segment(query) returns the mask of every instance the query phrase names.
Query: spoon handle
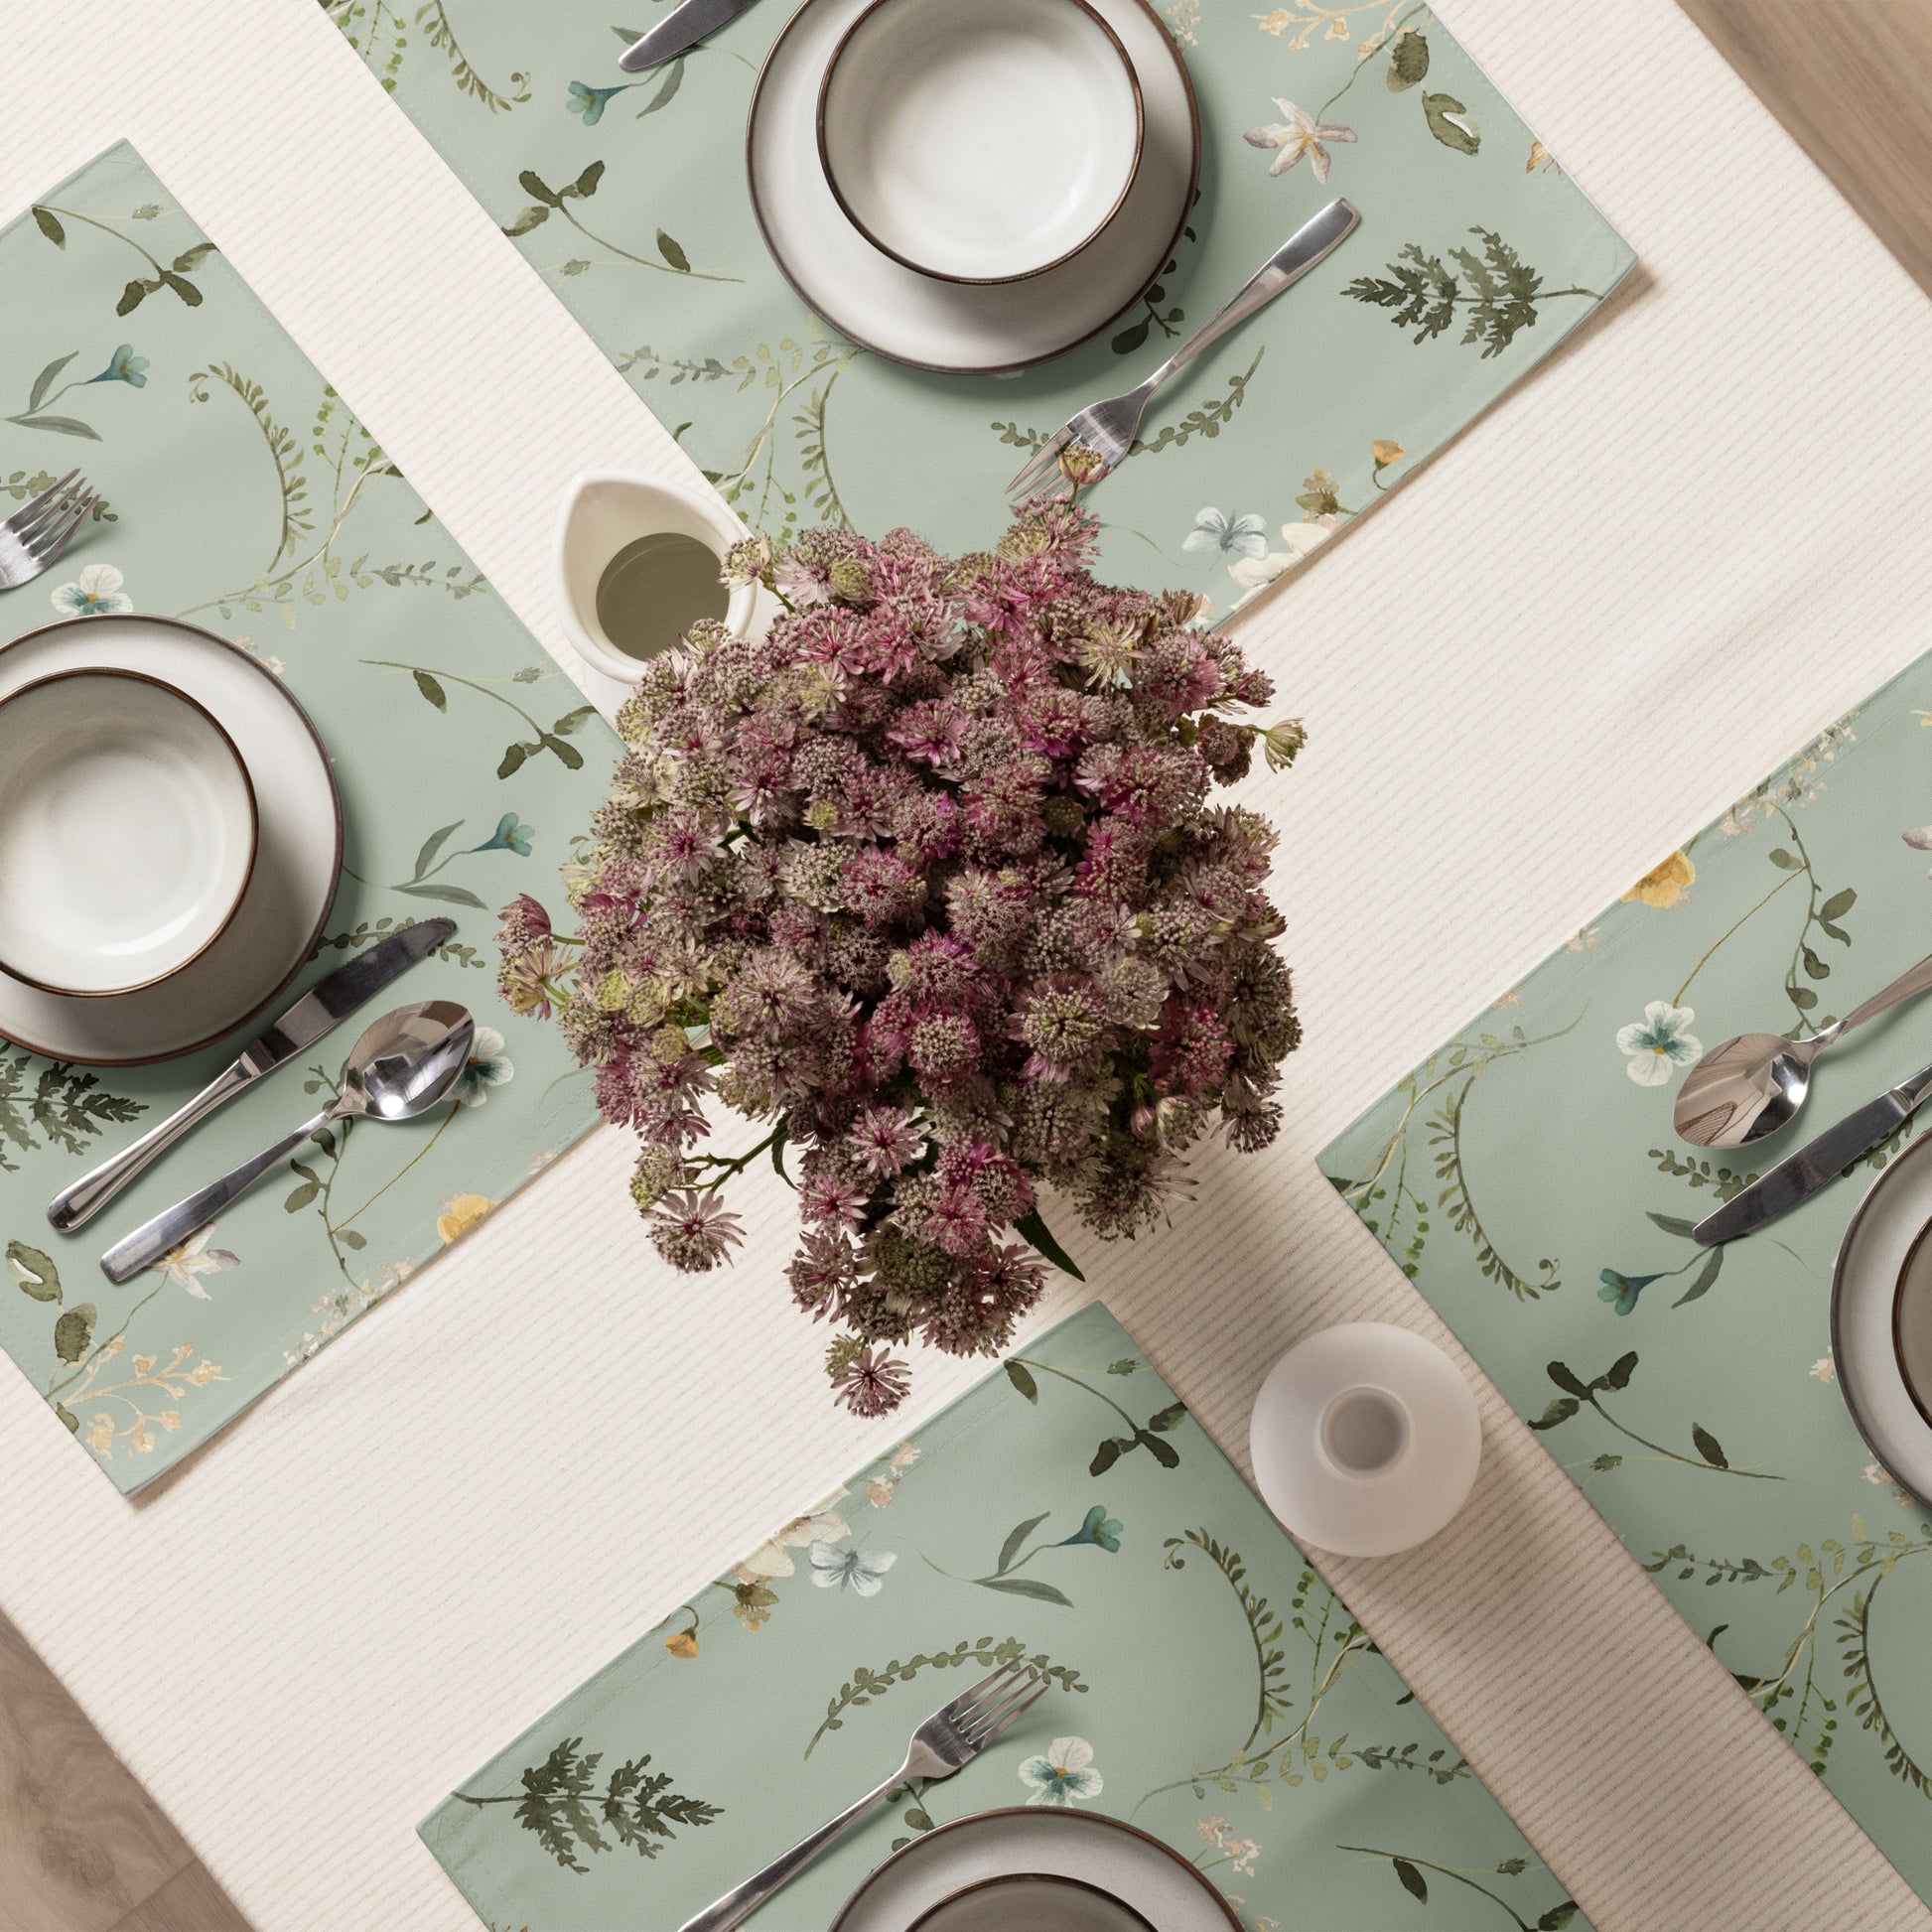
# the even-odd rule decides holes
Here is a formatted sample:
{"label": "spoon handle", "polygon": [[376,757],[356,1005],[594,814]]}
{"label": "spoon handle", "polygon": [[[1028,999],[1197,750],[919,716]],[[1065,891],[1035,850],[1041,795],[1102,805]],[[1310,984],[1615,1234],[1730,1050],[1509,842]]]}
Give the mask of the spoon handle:
{"label": "spoon handle", "polygon": [[102,1255],[99,1265],[109,1281],[118,1284],[159,1261],[242,1193],[293,1151],[337,1116],[339,1102],[332,1105],[277,1143],[134,1230]]}
{"label": "spoon handle", "polygon": [[1839,1037],[1898,1004],[1932,988],[1932,955],[1928,957],[1847,1015],[1835,1031],[1835,1037]]}

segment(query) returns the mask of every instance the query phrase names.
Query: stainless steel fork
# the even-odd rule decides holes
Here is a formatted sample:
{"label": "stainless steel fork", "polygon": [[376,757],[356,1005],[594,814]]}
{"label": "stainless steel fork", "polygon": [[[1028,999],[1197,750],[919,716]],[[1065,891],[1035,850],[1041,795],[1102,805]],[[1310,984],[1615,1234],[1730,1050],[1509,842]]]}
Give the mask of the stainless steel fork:
{"label": "stainless steel fork", "polygon": [[1037,487],[1071,444],[1094,453],[1081,479],[1083,487],[1099,481],[1129,456],[1146,406],[1155,393],[1190,360],[1300,279],[1338,245],[1360,221],[1359,213],[1346,200],[1338,198],[1304,224],[1255,274],[1233,298],[1135,389],[1078,411],[1040,447],[1008,487],[1011,495]]}
{"label": "stainless steel fork", "polygon": [[0,590],[12,589],[32,580],[58,560],[99,499],[76,469],[31,498],[0,525]]}
{"label": "stainless steel fork", "polygon": [[979,1755],[1049,1688],[1021,1661],[1010,1663],[943,1707],[914,1730],[902,1765],[875,1789],[683,1925],[679,1932],[726,1932],[740,1924],[865,1815],[910,1778],[936,1781],[951,1776]]}

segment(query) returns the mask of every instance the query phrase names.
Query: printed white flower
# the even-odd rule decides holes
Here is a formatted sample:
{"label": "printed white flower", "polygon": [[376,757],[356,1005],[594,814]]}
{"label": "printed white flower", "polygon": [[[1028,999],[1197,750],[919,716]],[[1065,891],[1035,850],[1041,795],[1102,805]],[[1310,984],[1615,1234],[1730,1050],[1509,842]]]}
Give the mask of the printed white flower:
{"label": "printed white flower", "polygon": [[1323,541],[1331,535],[1333,525],[1302,521],[1282,525],[1285,548],[1258,558],[1245,557],[1229,566],[1229,575],[1245,594],[1236,601],[1236,608],[1271,584],[1287,570],[1303,561]]}
{"label": "printed white flower", "polygon": [[1244,513],[1230,519],[1217,508],[1205,507],[1197,512],[1194,527],[1183,540],[1182,549],[1189,552],[1217,552],[1247,558],[1260,558],[1268,552],[1266,524],[1258,514]]}
{"label": "printed white flower", "polygon": [[133,599],[122,594],[123,573],[112,565],[96,564],[82,569],[77,580],[55,587],[50,598],[54,609],[69,617],[127,614],[134,610]]}
{"label": "printed white flower", "polygon": [[1836,1378],[1835,1362],[1832,1355],[1828,1354],[1815,1362],[1809,1372],[1811,1376],[1826,1385],[1832,1384]]}
{"label": "printed white flower", "polygon": [[214,1225],[210,1223],[168,1252],[152,1266],[152,1272],[160,1273],[198,1299],[210,1301],[208,1294],[195,1279],[201,1275],[229,1270],[239,1265],[239,1258],[230,1251],[209,1248],[207,1244],[214,1232]]}
{"label": "printed white flower", "polygon": [[490,1027],[477,1026],[471,1051],[456,1080],[452,1095],[459,1104],[474,1108],[485,1105],[488,1088],[505,1084],[514,1077],[513,1064],[504,1051],[505,1041],[501,1033]]}
{"label": "printed white flower", "polygon": [[1358,135],[1347,126],[1319,124],[1293,102],[1277,97],[1275,102],[1285,118],[1283,122],[1252,128],[1243,136],[1248,144],[1257,148],[1280,150],[1269,170],[1272,178],[1294,167],[1307,154],[1317,183],[1327,183],[1331,161],[1323,142],[1355,143]]}
{"label": "printed white flower", "polygon": [[847,1520],[830,1506],[848,1493],[841,1487],[811,1512],[787,1522],[776,1534],[736,1568],[735,1573],[745,1584],[793,1575],[795,1570],[789,1550],[805,1548],[817,1541],[840,1542],[851,1534]]}
{"label": "printed white flower", "polygon": [[1629,1058],[1625,1069],[1633,1083],[1647,1087],[1667,1084],[1676,1068],[1693,1064],[1703,1054],[1702,1042],[1687,1030],[1695,1017],[1693,1009],[1675,1007],[1661,1000],[1647,1003],[1643,1021],[1622,1026],[1615,1035],[1617,1047]]}
{"label": "printed white flower", "polygon": [[851,1588],[862,1597],[872,1596],[881,1589],[884,1577],[897,1561],[897,1553],[838,1548],[826,1541],[811,1543],[807,1553],[814,1585],[821,1587]]}
{"label": "printed white flower", "polygon": [[1022,1782],[1032,1788],[1027,1804],[1065,1807],[1096,1797],[1104,1787],[1101,1773],[1091,1768],[1095,1750],[1083,1737],[1064,1737],[1053,1740],[1045,1753],[1025,1760],[1017,1771]]}

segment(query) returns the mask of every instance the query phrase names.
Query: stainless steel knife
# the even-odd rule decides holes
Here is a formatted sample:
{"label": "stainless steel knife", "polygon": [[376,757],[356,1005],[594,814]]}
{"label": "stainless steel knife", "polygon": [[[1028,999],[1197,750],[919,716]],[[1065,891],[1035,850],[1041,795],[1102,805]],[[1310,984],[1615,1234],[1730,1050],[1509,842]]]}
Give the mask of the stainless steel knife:
{"label": "stainless steel knife", "polygon": [[117,1155],[63,1190],[48,1206],[48,1219],[57,1229],[68,1233],[86,1223],[160,1154],[240,1091],[316,1041],[456,932],[455,920],[439,917],[413,924],[361,952],[318,982],[261,1035],[244,1047],[234,1061],[183,1107]]}
{"label": "stainless steel knife", "polygon": [[684,54],[755,4],[757,0],[685,0],[670,15],[646,33],[620,57],[619,66],[625,71],[635,72],[652,69]]}
{"label": "stainless steel knife", "polygon": [[1714,1245],[1745,1235],[1791,1209],[1840,1175],[1849,1166],[1892,1134],[1907,1121],[1932,1092],[1931,1065],[1844,1118],[1733,1197],[1693,1229],[1693,1238],[1703,1245]]}

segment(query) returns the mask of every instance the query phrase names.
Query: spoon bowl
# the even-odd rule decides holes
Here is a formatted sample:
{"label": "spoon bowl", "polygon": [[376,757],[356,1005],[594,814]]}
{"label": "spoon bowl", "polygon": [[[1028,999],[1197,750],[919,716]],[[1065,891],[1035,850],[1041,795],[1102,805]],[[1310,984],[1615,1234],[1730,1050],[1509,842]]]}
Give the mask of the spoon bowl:
{"label": "spoon bowl", "polygon": [[417,1119],[448,1099],[474,1047],[475,1022],[467,1009],[454,1001],[427,1001],[396,1008],[366,1028],[347,1057],[340,1095],[319,1114],[268,1149],[135,1230],[101,1256],[100,1266],[109,1281],[119,1284],[157,1263],[313,1136],[335,1122],[359,1118],[394,1123]]}
{"label": "spoon bowl", "polygon": [[1811,1062],[1822,1048],[1818,1039],[1793,1040],[1769,1034],[1750,1034],[1731,1038],[1705,1055],[1686,1077],[1673,1110],[1673,1124],[1680,1138],[1694,1146],[1721,1148],[1742,1147],[1778,1131],[1795,1117],[1807,1097]]}
{"label": "spoon bowl", "polygon": [[1849,1013],[1803,1039],[1756,1033],[1730,1038],[1705,1055],[1688,1074],[1673,1109],[1673,1125],[1683,1141],[1699,1147],[1735,1148],[1766,1138],[1789,1123],[1805,1103],[1812,1060],[1860,1026],[1932,988],[1932,956],[1928,956]]}

